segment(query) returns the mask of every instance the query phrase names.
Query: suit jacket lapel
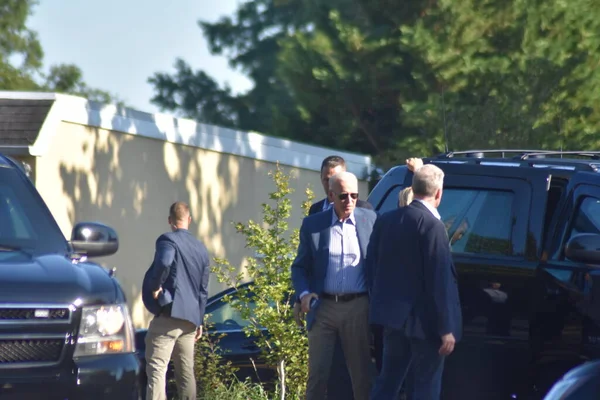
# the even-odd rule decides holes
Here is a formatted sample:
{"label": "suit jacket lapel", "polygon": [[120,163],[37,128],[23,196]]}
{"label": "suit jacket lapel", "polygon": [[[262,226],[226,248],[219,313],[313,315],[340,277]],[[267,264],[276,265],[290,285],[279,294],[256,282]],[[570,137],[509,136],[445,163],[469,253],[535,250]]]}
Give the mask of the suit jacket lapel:
{"label": "suit jacket lapel", "polygon": [[367,247],[369,239],[368,233],[365,227],[364,215],[359,210],[357,213],[357,208],[355,208],[354,212],[356,224],[356,229],[360,248],[361,252],[361,257],[364,259],[366,256]]}
{"label": "suit jacket lapel", "polygon": [[319,223],[322,223],[323,229],[320,229],[312,234],[313,245],[316,250],[315,268],[324,268],[326,273],[326,271],[329,259],[328,261],[330,241],[331,213],[333,211],[332,209],[326,212],[323,212],[321,216],[324,219]]}
{"label": "suit jacket lapel", "polygon": [[324,204],[327,199],[325,198],[323,199],[317,203],[317,212],[319,212],[323,210],[323,208]]}
{"label": "suit jacket lapel", "polygon": [[330,231],[332,218],[333,208],[332,208],[327,211],[323,213],[324,221],[324,228],[321,232],[320,236],[319,245],[317,248],[320,251],[326,254],[330,253],[329,252],[330,242]]}

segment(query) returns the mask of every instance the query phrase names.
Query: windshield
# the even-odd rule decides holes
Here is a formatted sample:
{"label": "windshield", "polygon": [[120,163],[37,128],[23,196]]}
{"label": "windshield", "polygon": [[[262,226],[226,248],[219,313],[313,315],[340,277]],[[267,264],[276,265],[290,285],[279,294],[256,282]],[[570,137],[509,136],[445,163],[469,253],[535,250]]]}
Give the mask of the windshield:
{"label": "windshield", "polygon": [[30,183],[26,180],[13,168],[0,166],[0,261],[7,253],[24,252],[39,254],[52,253],[66,253],[68,248],[65,238],[40,197]]}

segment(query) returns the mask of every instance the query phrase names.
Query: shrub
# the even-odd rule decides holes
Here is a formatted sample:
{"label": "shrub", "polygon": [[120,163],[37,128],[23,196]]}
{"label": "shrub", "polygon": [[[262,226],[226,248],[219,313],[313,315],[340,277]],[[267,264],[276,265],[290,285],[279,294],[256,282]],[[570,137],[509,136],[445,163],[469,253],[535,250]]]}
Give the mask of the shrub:
{"label": "shrub", "polygon": [[[256,255],[248,260],[246,267],[246,274],[253,283],[246,288],[239,287],[245,281],[243,273],[236,273],[238,269],[230,264],[226,259],[216,258],[216,265],[213,270],[220,282],[239,289],[236,293],[225,299],[246,319],[251,322],[244,329],[247,336],[257,337],[257,344],[266,363],[276,368],[278,379],[275,391],[271,396],[294,399],[303,397],[307,378],[308,343],[305,331],[297,326],[292,315],[294,294],[291,282],[291,266],[296,254],[299,237],[298,228],[290,232],[288,224],[292,208],[290,196],[293,191],[289,185],[290,176],[277,165],[276,171],[269,173],[276,188],[269,196],[271,203],[262,204],[263,213],[262,224],[251,220],[246,223],[235,223],[237,232],[244,235],[246,240],[246,247],[252,249]],[[306,189],[306,200],[301,204],[306,214],[314,197],[310,189]]]}
{"label": "shrub", "polygon": [[233,367],[230,361],[226,361],[222,356],[221,349],[217,346],[223,335],[217,336],[209,334],[208,315],[206,315],[203,334],[196,344],[195,349],[195,370],[197,385],[199,390],[200,398],[213,399],[216,394],[228,391],[233,383],[237,380],[235,376],[236,368]]}

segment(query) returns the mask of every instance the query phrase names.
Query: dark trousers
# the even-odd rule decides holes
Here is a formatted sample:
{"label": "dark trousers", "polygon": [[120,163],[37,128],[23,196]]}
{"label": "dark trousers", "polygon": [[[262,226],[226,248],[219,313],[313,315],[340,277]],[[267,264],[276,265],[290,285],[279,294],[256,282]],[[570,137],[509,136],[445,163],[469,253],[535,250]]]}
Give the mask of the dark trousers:
{"label": "dark trousers", "polygon": [[[341,343],[338,336],[332,363],[331,374],[327,386],[327,400],[354,400],[350,376],[346,364]],[[373,336],[373,342],[376,374],[381,373],[383,354],[383,327],[380,325],[372,325],[371,328]]]}
{"label": "dark trousers", "polygon": [[401,387],[404,382],[410,367],[411,371],[411,381],[408,387],[408,398],[412,400],[439,400],[441,392],[442,375],[445,357],[438,355],[440,344],[427,340],[407,337],[403,330],[394,330],[385,328],[384,333],[384,347],[382,371],[377,379],[371,395],[371,400],[387,400],[397,398]]}
{"label": "dark trousers", "polygon": [[329,379],[327,385],[327,400],[354,400],[354,398],[351,379],[349,374],[340,339],[338,335],[335,347]]}
{"label": "dark trousers", "polygon": [[335,302],[334,300],[324,299],[317,310],[313,326],[308,334],[309,369],[306,396],[307,400],[321,400],[332,398],[337,395],[335,391],[327,393],[329,379],[331,375],[335,349],[340,341],[350,378],[351,385],[355,400],[368,400],[370,389],[370,367],[371,363],[370,350],[370,332],[368,322],[368,310],[369,304],[367,295],[345,302]]}

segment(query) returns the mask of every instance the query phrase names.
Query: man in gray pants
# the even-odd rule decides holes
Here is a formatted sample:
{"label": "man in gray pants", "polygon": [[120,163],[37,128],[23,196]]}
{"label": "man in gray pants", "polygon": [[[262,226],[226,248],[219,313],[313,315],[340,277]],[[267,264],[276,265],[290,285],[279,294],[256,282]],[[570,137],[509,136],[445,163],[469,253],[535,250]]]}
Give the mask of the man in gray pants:
{"label": "man in gray pants", "polygon": [[145,290],[149,290],[160,306],[160,310],[150,324],[146,338],[146,369],[148,380],[146,396],[147,400],[166,400],[165,392],[167,367],[172,355],[179,398],[189,400],[196,400],[196,383],[194,373],[194,344],[202,336],[202,325],[206,306],[210,267],[210,261],[206,247],[188,231],[191,220],[188,204],[177,202],[171,206],[168,219],[171,231],[160,236],[156,242],[156,251],[151,271],[147,275],[148,281],[144,283]]}

